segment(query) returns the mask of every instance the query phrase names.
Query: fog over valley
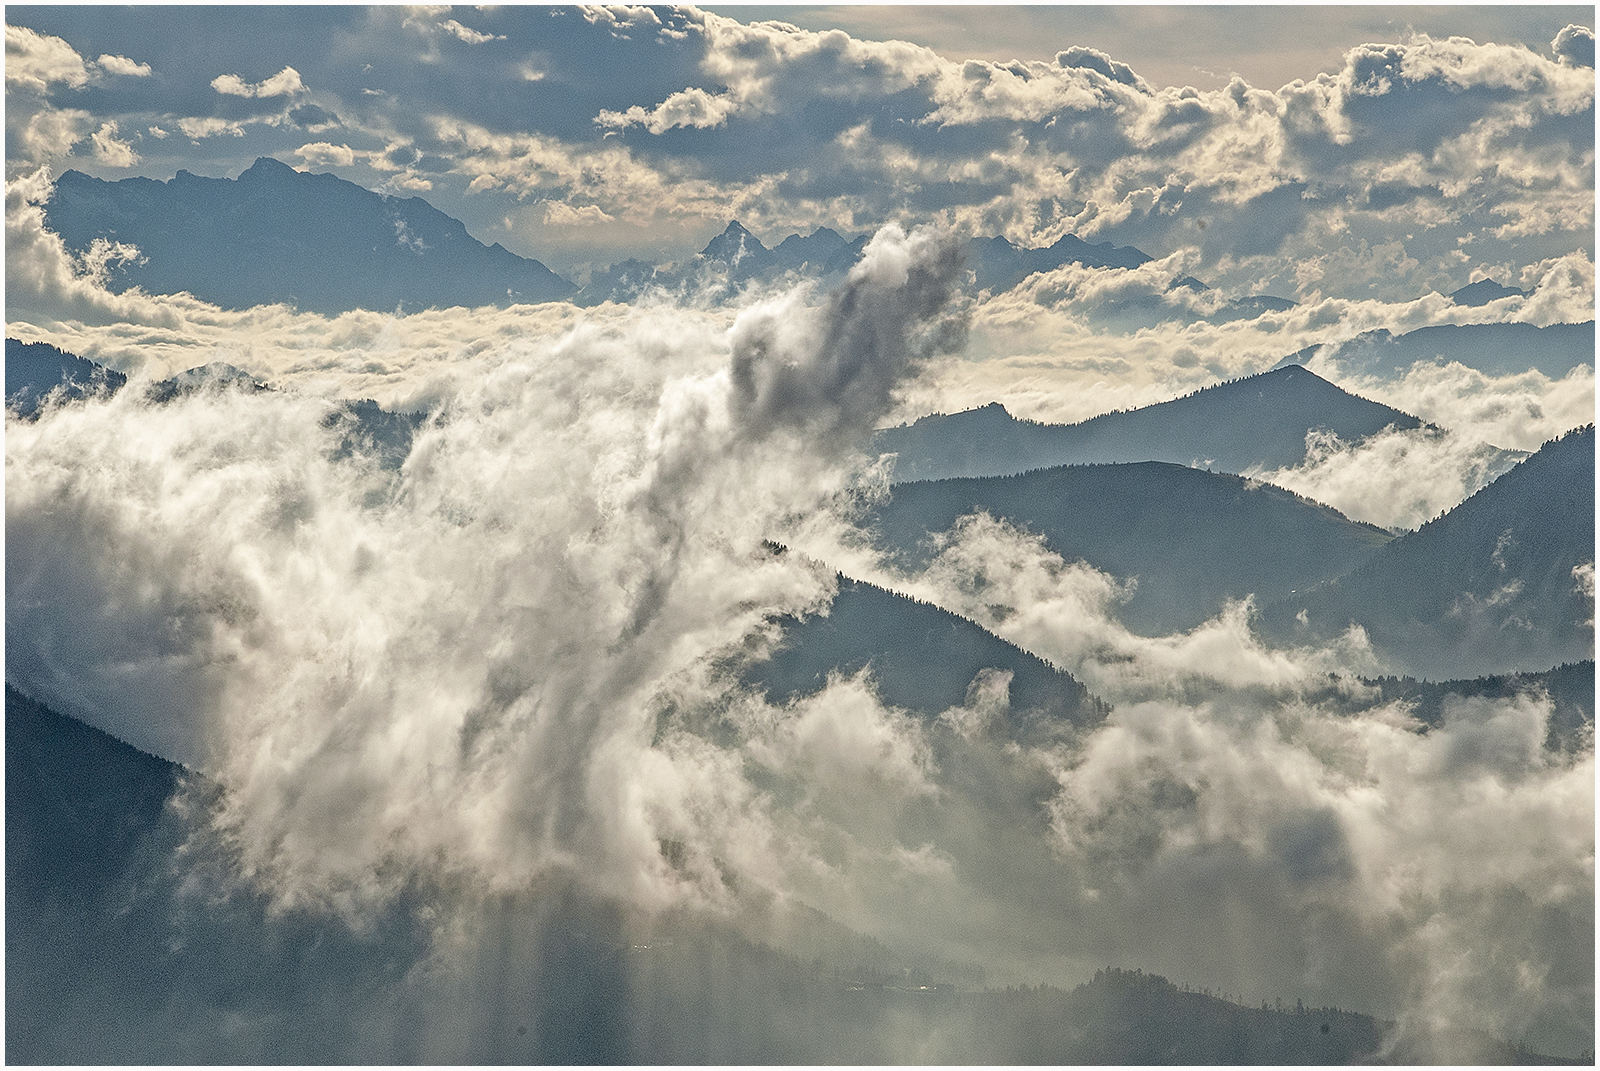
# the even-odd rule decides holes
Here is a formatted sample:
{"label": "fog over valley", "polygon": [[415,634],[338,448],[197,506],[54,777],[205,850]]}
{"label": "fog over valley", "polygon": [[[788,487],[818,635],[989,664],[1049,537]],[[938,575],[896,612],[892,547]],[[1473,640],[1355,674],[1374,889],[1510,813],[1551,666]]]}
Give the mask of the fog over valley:
{"label": "fog over valley", "polygon": [[[1592,8],[1453,9],[1449,34],[1400,25],[1372,44],[1351,9],[1315,9],[1328,64],[1284,85],[1171,86],[1084,38],[1139,11],[1043,9],[1060,39],[1015,38],[1012,61],[953,53],[941,15],[918,41],[812,26],[818,9],[576,8],[10,8],[6,28],[6,1055],[9,1062],[1214,1063],[1592,1062],[1594,1047],[1594,84]],[[1193,8],[1197,50],[1221,49],[1238,9]]]}

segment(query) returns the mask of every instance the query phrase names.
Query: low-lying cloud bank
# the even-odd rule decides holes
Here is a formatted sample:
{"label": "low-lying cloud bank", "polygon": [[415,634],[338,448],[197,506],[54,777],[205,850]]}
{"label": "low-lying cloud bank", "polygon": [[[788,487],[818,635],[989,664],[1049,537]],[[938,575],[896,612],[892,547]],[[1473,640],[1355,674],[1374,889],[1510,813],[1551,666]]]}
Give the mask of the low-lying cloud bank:
{"label": "low-lying cloud bank", "polygon": [[[1115,625],[1116,582],[990,520],[963,525],[922,575],[888,574],[850,536],[851,506],[883,480],[850,450],[941,372],[966,333],[991,323],[959,298],[952,247],[933,232],[881,231],[840,294],[789,293],[725,316],[665,308],[580,311],[563,306],[326,319],[273,308],[225,315],[184,299],[106,298],[80,275],[57,275],[45,338],[134,373],[122,393],[7,423],[7,678],[38,697],[205,772],[226,788],[211,820],[244,877],[282,906],[336,912],[359,925],[426,875],[474,893],[439,905],[448,913],[563,873],[640,911],[689,910],[770,936],[771,919],[812,907],[891,946],[988,967],[996,980],[1075,982],[1112,960],[1260,999],[1289,994],[1420,1022],[1469,1024],[1566,1052],[1592,1044],[1593,947],[1563,935],[1593,933],[1593,749],[1558,755],[1541,747],[1550,703],[1538,697],[1459,703],[1426,735],[1400,703],[1346,716],[1307,696],[1376,667],[1359,631],[1330,648],[1273,653],[1253,640],[1244,606],[1181,636],[1140,638]],[[1103,727],[1028,748],[1006,738],[1003,682],[979,676],[964,706],[929,721],[882,705],[867,673],[785,706],[741,689],[723,666],[772,615],[821,611],[838,569],[940,603],[1068,669],[1117,707]],[[339,454],[332,399],[364,395],[430,412],[402,469]],[[202,354],[241,366],[283,389],[262,394],[204,389],[155,406],[141,386]],[[1327,327],[1308,311],[1255,325],[1179,329],[1218,360],[1239,337],[1281,357]],[[440,955],[482,959],[494,927],[441,924]],[[1411,313],[1374,306],[1333,310],[1384,321]],[[18,213],[25,249],[55,255]],[[1119,340],[1126,366],[1155,336]],[[1150,390],[1156,374],[1137,370],[1126,391]]]}

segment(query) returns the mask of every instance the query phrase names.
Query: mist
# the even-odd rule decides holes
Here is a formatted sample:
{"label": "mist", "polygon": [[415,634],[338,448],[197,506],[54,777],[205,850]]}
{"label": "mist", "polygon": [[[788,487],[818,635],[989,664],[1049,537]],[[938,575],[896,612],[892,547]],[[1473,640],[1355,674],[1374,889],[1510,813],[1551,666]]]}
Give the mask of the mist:
{"label": "mist", "polygon": [[[983,317],[963,296],[949,236],[882,229],[837,293],[799,287],[729,310],[540,307],[324,318],[277,308],[227,315],[179,300],[124,295],[132,327],[97,328],[65,316],[47,334],[131,372],[122,392],[7,421],[7,679],[29,695],[195,771],[218,791],[187,790],[189,864],[259,898],[268,927],[331,919],[352,942],[396,942],[404,980],[371,979],[335,1013],[396,1059],[500,1058],[484,1038],[519,992],[547,1009],[571,948],[649,946],[665,932],[687,958],[739,939],[810,957],[911,964],[944,979],[1073,985],[1108,963],[1139,967],[1256,1002],[1293,997],[1399,1019],[1394,1042],[1472,1027],[1560,1052],[1592,1045],[1594,751],[1547,751],[1548,697],[1461,701],[1425,733],[1402,702],[1361,707],[1362,675],[1383,671],[1357,628],[1329,647],[1271,651],[1253,636],[1248,602],[1185,634],[1142,638],[1115,622],[1127,582],[1052,555],[1037,539],[980,515],[959,524],[920,573],[902,574],[875,556],[853,521],[886,487],[886,472],[860,452],[871,432],[947,378]],[[1106,720],[1030,742],[1014,737],[1004,675],[978,674],[963,705],[928,717],[883,703],[869,668],[786,703],[739,684],[737,666],[779,642],[777,618],[826,613],[839,571],[942,605],[1067,670],[1113,706]],[[402,467],[341,448],[336,402],[366,396],[425,415]],[[259,394],[213,385],[157,403],[146,388],[200,354],[240,366],[276,388]],[[1453,475],[1482,461],[1451,439],[1431,440],[1441,490],[1387,506],[1379,523],[1405,524],[1472,490]],[[1356,464],[1335,444],[1298,478],[1336,498],[1335,461]],[[708,1023],[737,982],[727,977],[684,1020]],[[614,969],[620,993],[660,970],[624,956]],[[874,1024],[890,1053],[915,1052],[912,1030]],[[1331,676],[1344,699],[1320,700]]]}

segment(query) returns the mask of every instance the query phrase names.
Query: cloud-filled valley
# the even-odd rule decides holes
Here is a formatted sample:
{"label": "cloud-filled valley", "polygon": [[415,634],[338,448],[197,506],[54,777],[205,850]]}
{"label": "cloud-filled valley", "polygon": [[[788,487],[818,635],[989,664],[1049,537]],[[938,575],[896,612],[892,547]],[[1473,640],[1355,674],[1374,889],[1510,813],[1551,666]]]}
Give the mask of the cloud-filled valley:
{"label": "cloud-filled valley", "polygon": [[1411,35],[1388,45],[1345,41],[1342,65],[1278,88],[1156,86],[1130,61],[1073,42],[1008,64],[691,9],[248,9],[158,17],[218,46],[205,62],[124,14],[101,9],[7,9],[6,548],[8,1058],[25,1061],[764,1062],[1492,1061],[1520,1051],[1583,1059],[1594,1047],[1593,35],[1578,8],[1530,45]]}

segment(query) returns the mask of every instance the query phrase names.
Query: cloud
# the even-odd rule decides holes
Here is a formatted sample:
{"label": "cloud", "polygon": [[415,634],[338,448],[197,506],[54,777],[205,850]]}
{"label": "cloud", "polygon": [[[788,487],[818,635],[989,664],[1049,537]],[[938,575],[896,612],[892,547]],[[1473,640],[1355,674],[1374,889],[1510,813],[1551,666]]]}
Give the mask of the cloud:
{"label": "cloud", "polygon": [[1063,68],[1079,68],[1092,70],[1123,84],[1136,87],[1141,86],[1141,80],[1127,65],[1116,61],[1106,54],[1095,49],[1081,46],[1074,46],[1056,54],[1056,64]]}
{"label": "cloud", "polygon": [[355,152],[347,145],[342,144],[336,145],[326,142],[306,143],[295,150],[295,155],[303,159],[307,166],[339,166],[348,167],[355,163]]}
{"label": "cloud", "polygon": [[[1524,905],[1545,904],[1582,929],[1588,916],[1587,846],[1592,835],[1592,750],[1568,760],[1543,750],[1551,707],[1541,696],[1446,700],[1443,720],[1423,735],[1407,703],[1383,703],[1349,673],[1380,671],[1356,629],[1333,648],[1269,651],[1254,640],[1247,607],[1239,604],[1192,632],[1162,638],[1130,635],[1113,618],[1125,584],[1047,551],[1040,539],[979,514],[959,521],[921,574],[878,573],[880,581],[965,614],[1073,672],[1115,705],[1105,724],[1076,747],[1044,757],[1061,789],[1048,802],[1055,845],[1092,906],[1072,908],[1074,923],[1112,940],[1123,955],[1142,947],[1176,977],[1197,970],[1182,929],[1232,903],[1249,917],[1228,946],[1248,962],[1205,968],[1218,984],[1241,987],[1246,1003],[1272,995],[1274,984],[1332,994],[1351,984],[1400,1016],[1405,1030],[1472,1023],[1506,1037],[1561,1013],[1566,997],[1528,989],[1504,957],[1589,971],[1587,951],[1575,955],[1507,927]],[[847,568],[856,576],[872,573],[871,556],[862,552]],[[1276,972],[1303,955],[1293,983]],[[1292,933],[1296,951],[1273,945],[1276,933]]]}
{"label": "cloud", "polygon": [[123,77],[149,77],[152,73],[152,67],[147,63],[140,63],[126,57],[116,55],[102,54],[95,62],[96,66],[108,74]]}
{"label": "cloud", "polygon": [[128,142],[120,140],[116,137],[119,131],[117,121],[107,121],[91,137],[94,154],[98,161],[111,167],[126,168],[136,165],[141,159]]}
{"label": "cloud", "polygon": [[[461,25],[472,40],[491,34],[520,49],[514,61],[473,72],[492,92],[465,92],[452,70],[487,44],[454,51],[447,9],[352,22],[332,13],[294,50],[291,69],[344,124],[340,139],[358,152],[401,141],[429,154],[427,175],[442,211],[471,217],[464,190],[505,203],[530,196],[596,208],[612,219],[588,228],[573,258],[685,256],[705,240],[710,224],[736,217],[765,236],[826,225],[849,234],[927,222],[1039,246],[1068,233],[1140,247],[1160,260],[1184,250],[1190,272],[1228,295],[1265,292],[1313,303],[1328,298],[1400,302],[1457,288],[1479,270],[1510,276],[1592,246],[1593,164],[1583,117],[1593,104],[1590,70],[1528,48],[1414,34],[1399,42],[1349,48],[1335,70],[1267,91],[1236,80],[1210,91],[1150,84],[1116,56],[1074,45],[1046,63],[955,62],[908,42],[866,40],[774,22],[743,23],[709,12],[594,7],[578,18],[507,9],[481,15],[486,30]],[[125,132],[210,113],[176,97],[149,115],[97,97],[85,134],[112,120]],[[406,39],[381,88],[328,51],[337,38],[371,60]],[[221,129],[262,141],[256,155],[285,151],[275,120]],[[579,57],[594,53],[628,76],[592,84]],[[61,55],[61,78],[110,76],[109,69]],[[218,80],[235,93],[267,90],[231,73]],[[140,102],[164,99],[157,79],[141,79]],[[429,37],[426,54],[414,55],[418,29]],[[456,132],[481,132],[468,147]]]}
{"label": "cloud", "polygon": [[259,83],[248,83],[235,74],[221,74],[211,81],[212,88],[221,94],[249,98],[268,98],[280,96],[291,96],[305,91],[299,72],[292,67],[286,65],[279,73]]}
{"label": "cloud", "polygon": [[1535,451],[1547,440],[1592,421],[1595,408],[1594,369],[1582,365],[1556,380],[1536,371],[1495,377],[1456,363],[1418,362],[1397,379],[1384,381],[1362,376],[1338,376],[1336,358],[1324,364],[1316,358],[1306,364],[1313,372],[1323,368],[1344,388],[1462,434],[1467,439],[1512,449]]}
{"label": "cloud", "polygon": [[1459,433],[1430,428],[1404,430],[1390,427],[1357,443],[1345,443],[1325,430],[1308,432],[1306,457],[1299,465],[1271,471],[1251,471],[1248,475],[1336,508],[1350,518],[1393,530],[1414,529],[1452,508],[1500,476],[1513,463],[1497,449]]}
{"label": "cloud", "polygon": [[1581,25],[1569,24],[1558,33],[1551,43],[1551,50],[1564,62],[1583,67],[1593,68],[1595,63],[1595,37],[1592,29]]}
{"label": "cloud", "polygon": [[466,43],[471,44],[481,44],[496,40],[505,40],[505,36],[483,33],[471,29],[463,25],[454,19],[450,19],[440,24],[440,28]]}
{"label": "cloud", "polygon": [[730,332],[732,348],[731,376],[736,404],[751,428],[804,427],[817,431],[820,443],[847,444],[868,434],[893,403],[897,389],[934,356],[959,350],[965,338],[965,321],[959,312],[950,313],[961,262],[955,241],[928,228],[907,233],[892,225],[873,236],[843,287],[816,312],[799,303],[805,291],[795,291],[774,302],[758,304],[741,313]]}
{"label": "cloud", "polygon": [[642,25],[661,26],[661,20],[654,10],[646,6],[628,5],[579,5],[578,10],[583,19],[590,24],[603,26],[609,28],[614,32]]}
{"label": "cloud", "polygon": [[[8,501],[16,560],[37,561],[52,585],[68,561],[104,561],[98,541],[128,536],[114,438],[149,457],[153,470],[189,471],[194,480],[179,498],[143,499],[157,519],[121,558],[149,582],[124,615],[61,649],[44,619],[15,629],[10,663],[57,702],[115,717],[121,734],[212,771],[239,792],[224,819],[251,869],[289,897],[355,904],[393,891],[378,874],[394,834],[427,857],[454,840],[457,865],[515,882],[578,853],[625,882],[646,881],[660,863],[652,840],[643,860],[617,823],[639,747],[632,733],[663,681],[751,629],[764,613],[813,605],[827,577],[796,559],[747,572],[742,564],[799,504],[836,491],[839,474],[810,455],[835,452],[840,431],[869,427],[897,377],[914,373],[919,321],[937,315],[950,278],[948,248],[925,236],[885,232],[830,324],[815,325],[817,351],[764,349],[764,321],[738,326],[723,340],[689,323],[644,321],[611,338],[591,328],[499,353],[442,401],[453,416],[424,429],[402,475],[412,506],[372,513],[362,503],[387,477],[367,463],[329,467],[328,400],[292,389],[261,396],[201,392],[155,420],[136,383],[103,406],[59,414],[31,427],[77,430],[15,443],[13,456],[42,463],[68,441],[99,454],[82,497],[34,468]],[[483,632],[482,660],[440,677],[401,668],[435,627]],[[463,804],[453,818],[396,805],[439,775],[430,771],[440,747],[465,756],[464,779],[437,788]],[[342,671],[280,671],[328,642],[388,679],[373,692]],[[267,766],[246,739],[288,708],[306,710]],[[92,565],[61,603],[81,608],[102,598],[123,599],[116,577]],[[58,557],[45,551],[47,502],[83,508]],[[833,713],[799,724],[795,744],[808,753],[840,747]],[[516,796],[575,821],[570,833],[518,827]],[[238,464],[192,469],[182,458],[213,456],[225,424],[240,420]],[[407,581],[373,604],[360,594],[417,568],[413,553],[444,556],[412,577],[437,576],[441,585]],[[459,508],[489,540],[462,556],[447,549]],[[165,653],[143,647],[150,620],[173,613],[183,620]],[[231,518],[262,528],[237,555],[215,539]],[[553,598],[579,600],[574,617],[541,623],[524,612]],[[568,772],[533,786],[516,774],[536,752]],[[377,745],[388,785],[375,795],[356,753]],[[502,823],[462,837],[492,799],[509,804]],[[341,720],[366,740],[350,753],[324,734]],[[290,608],[338,576],[345,594]],[[364,824],[376,854],[351,851],[348,835]],[[807,394],[748,389],[749,383],[807,383]],[[393,731],[421,734],[398,753],[379,743]],[[276,680],[279,700],[260,704],[261,672]],[[484,463],[508,450],[524,459],[508,471]],[[284,483],[290,455],[312,468]],[[773,375],[800,357],[802,381]],[[489,602],[511,616],[494,622],[478,617]],[[186,579],[169,567],[200,553]],[[229,670],[234,645],[255,650]],[[320,714],[301,706],[318,692]],[[241,488],[265,478],[246,502]],[[513,590],[491,596],[514,573]],[[127,698],[108,706],[105,688]]]}
{"label": "cloud", "polygon": [[609,215],[594,205],[574,206],[562,201],[550,201],[545,204],[543,217],[545,224],[560,226],[587,226],[614,221],[614,217]]}
{"label": "cloud", "polygon": [[61,38],[39,33],[25,27],[13,26],[8,23],[5,27],[6,54],[5,79],[7,85],[43,93],[54,83],[62,83],[74,88],[87,85],[89,73],[77,51]]}
{"label": "cloud", "polygon": [[89,134],[92,122],[90,113],[76,109],[43,108],[30,117],[20,136],[23,159],[15,162],[23,166],[37,166],[49,164],[71,154],[73,146]]}
{"label": "cloud", "polygon": [[1581,253],[1572,253],[1525,267],[1523,274],[1525,283],[1536,280],[1534,291],[1520,311],[1519,319],[1540,326],[1558,323],[1583,323],[1594,319],[1595,305],[1595,268],[1593,262]]}
{"label": "cloud", "polygon": [[520,199],[537,194],[546,199],[556,196],[567,203],[591,205],[620,221],[644,225],[662,219],[725,220],[753,209],[760,192],[712,182],[671,160],[650,162],[626,147],[611,142],[585,146],[534,134],[503,134],[472,125],[440,120],[430,134],[457,160],[456,173],[470,177],[477,191],[504,185]]}
{"label": "cloud", "polygon": [[411,171],[407,171],[389,180],[388,184],[396,188],[418,192],[424,192],[433,190],[432,181]]}
{"label": "cloud", "polygon": [[[885,230],[840,295],[771,294],[743,309],[526,307],[318,317],[273,307],[226,313],[191,300],[97,291],[38,223],[47,175],[8,202],[8,289],[57,279],[60,319],[7,325],[130,370],[136,381],[113,399],[62,407],[7,427],[8,678],[147,747],[189,758],[229,787],[217,824],[243,879],[287,903],[367,919],[415,874],[474,889],[532,896],[542,875],[568,873],[642,911],[680,909],[782,944],[774,913],[814,910],[898,948],[986,964],[997,982],[1081,981],[1110,948],[1147,969],[1264,999],[1283,994],[1539,1039],[1593,1031],[1580,983],[1519,988],[1519,963],[1557,978],[1593,969],[1585,950],[1509,923],[1531,902],[1553,928],[1587,932],[1592,916],[1593,756],[1544,753],[1549,705],[1537,696],[1456,704],[1424,735],[1404,704],[1378,704],[1350,674],[1381,669],[1357,632],[1326,649],[1270,651],[1253,638],[1246,604],[1186,634],[1143,638],[1115,623],[1123,584],[986,517],[963,522],[922,575],[892,575],[850,538],[850,505],[882,479],[843,449],[960,338],[949,248],[935,233]],[[963,705],[929,721],[883,705],[869,670],[790,703],[748,693],[718,667],[771,639],[770,613],[817,614],[832,596],[835,567],[940,602],[1071,670],[1117,705],[1103,726],[1036,748],[1007,739],[1002,682],[980,674]],[[361,456],[334,459],[333,398],[369,396],[431,414],[399,473]],[[155,409],[139,383],[220,357],[275,385],[266,395],[202,391]],[[450,939],[483,923],[472,898],[438,893],[441,965],[473,952]],[[1259,326],[1158,331],[1138,344],[1158,350],[1186,337],[1218,353]],[[1423,314],[1371,305],[1341,306],[1352,318]],[[1276,331],[1315,332],[1314,311]],[[1226,943],[1202,923],[1232,918]]]}
{"label": "cloud", "polygon": [[243,123],[212,117],[182,117],[177,120],[178,127],[187,137],[196,140],[227,134],[236,137],[245,137],[245,128]]}
{"label": "cloud", "polygon": [[739,109],[740,102],[728,95],[715,96],[697,87],[692,87],[681,92],[673,94],[655,108],[647,110],[637,105],[632,106],[625,112],[602,110],[594,121],[601,126],[619,128],[631,125],[641,125],[654,135],[676,127],[705,128],[718,126]]}
{"label": "cloud", "polygon": [[[6,183],[6,292],[8,308],[14,311],[30,308],[90,324],[104,325],[126,320],[147,323],[158,329],[171,329],[179,323],[171,308],[148,304],[137,291],[112,296],[95,277],[94,264],[77,260],[67,251],[59,236],[45,228],[43,206],[53,189],[49,169],[42,169]],[[109,256],[110,248],[101,246],[101,253]]]}

